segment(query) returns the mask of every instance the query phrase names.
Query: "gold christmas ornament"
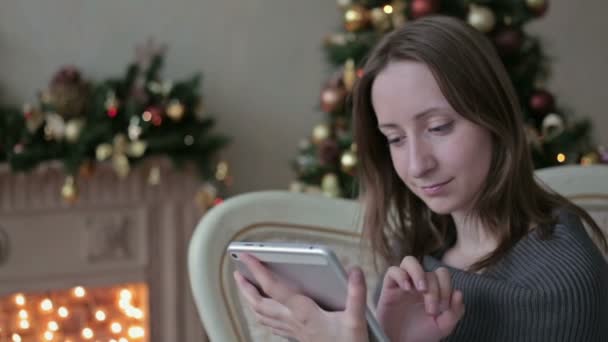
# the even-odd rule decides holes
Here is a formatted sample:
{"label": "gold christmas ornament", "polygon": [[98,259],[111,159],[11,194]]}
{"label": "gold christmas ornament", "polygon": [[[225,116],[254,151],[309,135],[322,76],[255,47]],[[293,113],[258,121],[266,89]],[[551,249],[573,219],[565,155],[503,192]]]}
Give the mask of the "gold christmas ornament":
{"label": "gold christmas ornament", "polygon": [[338,178],[334,173],[328,173],[322,177],[321,187],[324,195],[331,197],[338,197],[341,195],[341,191]]}
{"label": "gold christmas ornament", "polygon": [[149,185],[155,186],[160,184],[161,180],[161,172],[159,166],[155,166],[151,168],[149,172],[147,181]]}
{"label": "gold christmas ornament", "polygon": [[140,125],[140,120],[139,116],[132,116],[129,122],[129,125],[127,129],[129,138],[131,140],[138,140],[142,132],[142,129]]}
{"label": "gold christmas ornament", "polygon": [[175,100],[171,100],[167,106],[166,113],[168,117],[174,121],[179,121],[183,118],[185,110],[184,106],[179,100],[173,99]]}
{"label": "gold christmas ornament", "polygon": [[537,10],[541,9],[545,6],[546,2],[546,0],[526,0],[526,4],[529,8]]}
{"label": "gold christmas ornament", "polygon": [[[382,8],[375,8],[371,10],[370,15],[371,21],[373,25],[377,31],[384,32],[391,28],[391,18],[389,14]],[[392,6],[390,11],[392,14]]]}
{"label": "gold christmas ornament", "polygon": [[122,178],[126,177],[130,171],[130,163],[128,157],[139,158],[143,156],[147,148],[147,143],[139,140],[130,143],[124,134],[117,134],[114,138],[112,144],[105,143],[98,146],[96,150],[96,157],[98,161],[103,161],[111,158],[113,167],[118,176]]}
{"label": "gold christmas ornament", "polygon": [[99,161],[104,161],[108,159],[112,154],[112,149],[113,151],[112,145],[111,145],[107,143],[103,143],[103,144],[98,145],[96,149],[96,159]]}
{"label": "gold christmas ornament", "polygon": [[585,154],[581,159],[581,165],[586,166],[592,165],[601,163],[600,162],[600,157],[598,153],[596,152],[592,152]]}
{"label": "gold christmas ornament", "polygon": [[77,141],[80,136],[85,123],[84,119],[71,119],[66,123],[65,128],[65,137],[67,141],[71,143],[75,143]]}
{"label": "gold christmas ornament", "polygon": [[353,173],[357,164],[357,159],[356,154],[351,151],[346,151],[342,154],[341,159],[341,167],[343,171],[349,174]]}
{"label": "gold christmas ornament", "polygon": [[484,33],[490,32],[494,28],[496,21],[495,15],[491,9],[487,7],[483,6],[471,5],[467,19],[467,22],[472,26],[478,30]]}
{"label": "gold christmas ornament", "polygon": [[355,64],[353,59],[348,59],[345,63],[342,79],[345,87],[348,92],[352,91],[354,85],[357,77],[356,71]]}
{"label": "gold christmas ornament", "polygon": [[61,194],[64,200],[69,203],[74,203],[77,199],[78,198],[77,187],[75,183],[75,180],[73,176],[68,176],[65,181],[64,184],[61,189]]}
{"label": "gold christmas ornament", "polygon": [[218,190],[213,184],[209,183],[204,183],[201,187],[197,192],[195,196],[195,202],[202,210],[206,210],[211,207],[212,207],[217,197]]}
{"label": "gold christmas ornament", "polygon": [[216,170],[215,177],[219,182],[226,180],[229,174],[229,166],[227,162],[226,161],[222,161],[217,164]]}
{"label": "gold christmas ornament", "polygon": [[360,5],[355,4],[351,6],[345,11],[344,16],[344,24],[347,31],[351,32],[355,32],[360,30],[366,27],[369,21],[369,16],[368,12],[366,8]]}
{"label": "gold christmas ornament", "polygon": [[45,119],[46,123],[45,126],[45,138],[48,140],[62,140],[65,135],[65,122],[63,117],[56,113],[47,113]]}
{"label": "gold christmas ornament", "polygon": [[130,164],[128,159],[126,155],[122,154],[118,155],[113,156],[112,160],[112,164],[115,171],[119,177],[120,178],[125,178],[129,175],[130,171]]}
{"label": "gold christmas ornament", "polygon": [[563,119],[558,115],[554,113],[550,113],[543,119],[542,124],[542,135],[545,140],[549,140],[558,136],[564,131],[565,125]]}
{"label": "gold christmas ornament", "polygon": [[133,142],[129,144],[128,149],[128,155],[133,157],[138,158],[142,157],[144,155],[147,148],[147,143],[143,141],[139,140]]}
{"label": "gold christmas ornament", "polygon": [[313,128],[312,136],[312,140],[314,144],[318,144],[330,137],[330,131],[329,127],[325,124],[319,124]]}

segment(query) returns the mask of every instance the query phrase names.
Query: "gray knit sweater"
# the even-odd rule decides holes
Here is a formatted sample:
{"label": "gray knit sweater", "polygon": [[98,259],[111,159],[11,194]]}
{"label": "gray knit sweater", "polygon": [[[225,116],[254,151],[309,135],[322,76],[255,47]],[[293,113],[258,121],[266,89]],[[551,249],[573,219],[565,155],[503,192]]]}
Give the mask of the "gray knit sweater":
{"label": "gray knit sweater", "polygon": [[[535,230],[517,243],[509,253],[496,265],[483,274],[471,273],[445,266],[451,271],[454,287],[463,291],[466,309],[465,315],[447,341],[553,341],[608,342],[608,264],[585,231],[578,216],[565,212],[561,212],[553,234],[549,239],[541,239]],[[423,263],[428,272],[444,265],[437,258],[426,256]]]}

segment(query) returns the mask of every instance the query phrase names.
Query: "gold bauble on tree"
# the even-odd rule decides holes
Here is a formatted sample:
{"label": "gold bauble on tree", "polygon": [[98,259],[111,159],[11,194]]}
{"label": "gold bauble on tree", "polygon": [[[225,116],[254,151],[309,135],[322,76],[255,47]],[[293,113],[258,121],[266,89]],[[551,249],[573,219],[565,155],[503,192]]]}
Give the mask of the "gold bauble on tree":
{"label": "gold bauble on tree", "polygon": [[341,161],[341,167],[344,172],[348,174],[353,174],[356,168],[357,164],[357,158],[356,154],[352,151],[346,151],[342,154],[341,158],[340,163]]}
{"label": "gold bauble on tree", "polygon": [[600,162],[600,157],[598,153],[596,152],[590,152],[586,154],[581,158],[581,165],[586,166],[592,165],[601,163]]}
{"label": "gold bauble on tree", "polygon": [[548,7],[548,0],[526,0],[526,4],[527,6],[535,16],[539,17],[541,16],[547,11]]}
{"label": "gold bauble on tree", "polygon": [[495,15],[491,9],[487,7],[483,6],[471,5],[467,19],[467,22],[472,26],[481,32],[486,33],[492,31],[495,25],[496,21]]}
{"label": "gold bauble on tree", "polygon": [[354,60],[352,59],[348,59],[345,63],[343,72],[342,79],[344,86],[348,92],[352,91],[352,90],[357,78],[357,75]]}
{"label": "gold bauble on tree", "polygon": [[61,194],[64,200],[69,203],[73,203],[77,200],[78,196],[77,187],[75,183],[75,180],[73,176],[67,176],[64,184],[61,189]]}
{"label": "gold bauble on tree", "polygon": [[184,105],[178,100],[174,99],[175,100],[171,100],[167,106],[166,111],[167,116],[174,121],[179,121],[183,118],[185,111]]}
{"label": "gold bauble on tree", "polygon": [[127,156],[124,154],[117,154],[119,155],[114,155],[112,158],[112,164],[115,171],[119,177],[119,178],[123,179],[127,177],[129,175],[130,171],[130,163]]}
{"label": "gold bauble on tree", "polygon": [[218,190],[213,184],[209,183],[204,183],[201,187],[197,192],[195,196],[195,202],[199,208],[203,210],[207,210],[209,208],[213,206],[217,198]]}
{"label": "gold bauble on tree", "polygon": [[337,197],[341,196],[341,191],[338,178],[334,173],[328,173],[323,176],[321,184],[321,187],[324,195],[331,197]]}
{"label": "gold bauble on tree", "polygon": [[66,123],[65,128],[65,137],[67,141],[71,143],[75,143],[78,139],[80,136],[85,123],[83,119],[71,119]]}
{"label": "gold bauble on tree", "polygon": [[319,124],[313,128],[312,136],[312,140],[314,144],[319,144],[323,141],[329,138],[331,132],[330,131],[329,127],[325,124]]}
{"label": "gold bauble on tree", "polygon": [[151,168],[149,172],[147,181],[149,185],[155,186],[160,184],[161,182],[161,171],[159,167],[155,166]]}
{"label": "gold bauble on tree", "polygon": [[347,31],[354,32],[358,31],[364,28],[368,25],[369,21],[369,14],[367,9],[360,5],[356,4],[349,7],[346,10],[344,14],[344,24]]}
{"label": "gold bauble on tree", "polygon": [[[382,8],[375,8],[370,11],[370,16],[372,24],[377,31],[383,32],[389,30],[392,26],[391,22],[391,18],[389,14]],[[392,12],[392,6],[391,8],[391,14]]]}
{"label": "gold bauble on tree", "polygon": [[112,154],[113,153],[113,149],[112,145],[107,143],[103,143],[103,144],[98,145],[96,149],[96,159],[99,161],[104,161],[108,159]]}

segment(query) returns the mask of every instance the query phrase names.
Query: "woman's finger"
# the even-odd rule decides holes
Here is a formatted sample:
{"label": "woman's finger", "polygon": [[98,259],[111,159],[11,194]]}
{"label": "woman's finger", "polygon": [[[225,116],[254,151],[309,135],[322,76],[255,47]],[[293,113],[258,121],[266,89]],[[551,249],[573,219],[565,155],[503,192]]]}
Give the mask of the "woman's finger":
{"label": "woman's finger", "polygon": [[444,267],[440,267],[434,271],[436,275],[438,281],[439,289],[439,309],[441,313],[449,308],[452,294],[452,284],[451,277],[450,273],[448,269]]}
{"label": "woman's finger", "polygon": [[434,316],[439,314],[439,286],[437,277],[434,272],[427,272],[426,275],[427,287],[427,291],[423,293],[426,311],[429,314]]}
{"label": "woman's finger", "polygon": [[422,267],[419,262],[415,257],[411,256],[407,256],[401,261],[400,268],[404,269],[408,274],[411,278],[416,289],[420,291],[426,291],[427,289],[426,278],[425,273]]}
{"label": "woman's finger", "polygon": [[251,308],[256,313],[274,319],[280,319],[285,317],[288,315],[288,311],[286,307],[273,299],[262,297],[257,288],[246,279],[236,270],[234,273],[235,280],[241,292]]}
{"label": "woman's finger", "polygon": [[264,326],[278,331],[282,331],[290,335],[293,335],[291,327],[286,323],[284,321],[273,319],[269,317],[261,315],[256,313],[255,318],[256,322],[259,324]]}
{"label": "woman's finger", "polygon": [[364,275],[360,268],[357,267],[352,269],[349,273],[348,282],[348,288],[345,312],[346,311],[349,322],[352,326],[365,325],[365,318],[367,289]]}
{"label": "woman's finger", "polygon": [[403,268],[392,266],[387,269],[383,282],[383,288],[389,288],[387,289],[396,288],[400,288],[406,291],[410,291],[412,288],[411,279],[407,272]]}
{"label": "woman's finger", "polygon": [[285,284],[257,259],[249,254],[241,254],[240,257],[241,261],[246,265],[260,286],[263,292],[267,295],[281,303],[285,303],[290,298],[297,294]]}
{"label": "woman's finger", "polygon": [[464,315],[465,309],[463,297],[463,293],[459,290],[455,290],[452,295],[449,309],[440,314],[437,318],[437,324],[439,328],[442,332],[443,337],[448,336],[453,330],[456,326],[459,321]]}

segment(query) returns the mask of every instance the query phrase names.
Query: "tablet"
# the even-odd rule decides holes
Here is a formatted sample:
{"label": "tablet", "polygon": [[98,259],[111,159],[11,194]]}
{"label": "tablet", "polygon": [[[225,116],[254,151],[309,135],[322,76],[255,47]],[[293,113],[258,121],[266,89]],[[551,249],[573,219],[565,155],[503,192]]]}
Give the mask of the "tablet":
{"label": "tablet", "polygon": [[[231,242],[227,250],[237,269],[251,283],[260,288],[254,278],[245,265],[239,259],[239,254],[246,253],[254,256],[273,272],[278,275],[291,286],[298,289],[302,294],[311,298],[322,308],[329,311],[339,311],[345,309],[348,282],[346,272],[333,252],[327,246],[289,243],[243,242]],[[369,308],[367,308],[366,315],[369,330],[376,341],[384,342],[388,340]]]}

